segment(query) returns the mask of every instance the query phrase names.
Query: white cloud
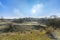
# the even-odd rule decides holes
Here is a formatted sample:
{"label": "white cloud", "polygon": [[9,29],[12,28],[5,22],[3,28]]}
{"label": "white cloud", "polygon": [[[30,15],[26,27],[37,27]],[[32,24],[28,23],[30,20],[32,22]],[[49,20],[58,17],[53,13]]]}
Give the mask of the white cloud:
{"label": "white cloud", "polygon": [[35,4],[37,5],[33,5],[31,12],[34,14],[37,13],[42,10],[43,6],[43,4]]}
{"label": "white cloud", "polygon": [[0,6],[4,8],[5,8],[5,7],[2,2],[0,2]]}
{"label": "white cloud", "polygon": [[15,8],[13,9],[13,13],[19,17],[24,17],[24,16],[19,9]]}
{"label": "white cloud", "polygon": [[17,8],[13,9],[13,12],[16,14],[20,14],[20,13],[19,9],[15,9]]}
{"label": "white cloud", "polygon": [[58,17],[60,17],[60,12],[52,12],[48,14],[47,17],[53,16],[54,15]]}
{"label": "white cloud", "polygon": [[51,13],[48,15],[53,15],[60,16],[60,13],[56,12],[58,13]]}

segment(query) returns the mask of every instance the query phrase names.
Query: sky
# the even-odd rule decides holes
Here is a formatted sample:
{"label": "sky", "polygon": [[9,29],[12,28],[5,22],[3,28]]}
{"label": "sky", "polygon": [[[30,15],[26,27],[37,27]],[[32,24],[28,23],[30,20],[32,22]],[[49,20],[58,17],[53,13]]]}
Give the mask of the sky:
{"label": "sky", "polygon": [[0,0],[0,18],[2,16],[8,18],[14,18],[27,17],[38,17],[36,18],[41,17],[47,17],[53,15],[55,15],[60,16],[60,0]]}

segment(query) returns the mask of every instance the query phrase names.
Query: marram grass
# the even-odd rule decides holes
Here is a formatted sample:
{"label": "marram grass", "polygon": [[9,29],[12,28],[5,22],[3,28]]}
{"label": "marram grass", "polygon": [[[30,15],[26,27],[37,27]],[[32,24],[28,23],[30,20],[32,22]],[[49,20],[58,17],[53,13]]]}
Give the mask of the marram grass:
{"label": "marram grass", "polygon": [[44,32],[43,30],[42,32],[38,31],[35,30],[30,32],[33,32],[31,33],[26,32],[28,33],[22,33],[18,32],[8,33],[0,34],[0,40],[51,40]]}

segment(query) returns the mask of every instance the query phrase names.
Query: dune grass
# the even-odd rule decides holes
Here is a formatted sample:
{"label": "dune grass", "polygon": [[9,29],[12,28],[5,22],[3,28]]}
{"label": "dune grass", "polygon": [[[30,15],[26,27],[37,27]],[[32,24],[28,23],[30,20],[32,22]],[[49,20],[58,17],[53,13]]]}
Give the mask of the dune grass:
{"label": "dune grass", "polygon": [[29,33],[28,32],[26,33],[15,32],[11,33],[6,33],[0,34],[0,40],[51,40],[42,30],[42,32],[34,30]]}

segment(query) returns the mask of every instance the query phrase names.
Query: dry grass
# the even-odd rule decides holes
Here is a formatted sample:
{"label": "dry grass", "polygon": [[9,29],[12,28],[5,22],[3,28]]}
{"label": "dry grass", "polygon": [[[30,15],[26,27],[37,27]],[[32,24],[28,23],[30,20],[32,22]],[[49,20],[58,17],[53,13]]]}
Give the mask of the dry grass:
{"label": "dry grass", "polygon": [[43,32],[45,31],[40,31],[42,32],[35,30],[31,31],[29,34],[28,32],[26,33],[15,32],[11,33],[6,33],[0,34],[0,40],[52,40]]}

